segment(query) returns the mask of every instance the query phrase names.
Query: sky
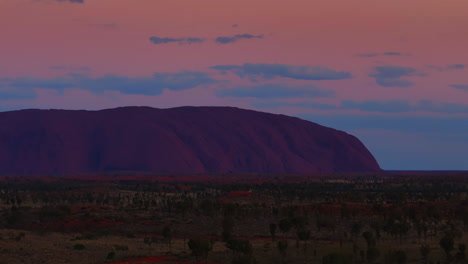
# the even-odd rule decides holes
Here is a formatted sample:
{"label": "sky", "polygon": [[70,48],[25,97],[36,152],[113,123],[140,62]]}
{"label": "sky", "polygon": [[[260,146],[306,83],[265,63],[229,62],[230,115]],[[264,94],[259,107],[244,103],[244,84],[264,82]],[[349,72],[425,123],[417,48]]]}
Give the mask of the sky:
{"label": "sky", "polygon": [[30,108],[49,109],[81,109],[94,110],[133,105],[141,105],[162,108],[185,106],[231,106],[297,117],[345,131],[358,137],[374,155],[384,170],[468,170],[468,21],[466,0],[354,0],[137,0],[0,0],[0,112]]}

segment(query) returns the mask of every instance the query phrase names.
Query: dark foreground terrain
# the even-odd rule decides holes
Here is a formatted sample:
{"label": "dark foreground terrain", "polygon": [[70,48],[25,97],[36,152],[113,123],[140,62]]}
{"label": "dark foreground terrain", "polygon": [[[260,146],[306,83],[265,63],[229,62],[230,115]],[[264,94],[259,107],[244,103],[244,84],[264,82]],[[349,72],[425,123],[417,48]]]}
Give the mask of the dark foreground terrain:
{"label": "dark foreground terrain", "polygon": [[283,176],[267,179],[251,175],[197,176],[101,175],[81,177],[4,177],[0,179],[0,264],[29,263],[260,263],[466,263],[468,212],[468,173],[401,173],[353,174],[301,177]]}

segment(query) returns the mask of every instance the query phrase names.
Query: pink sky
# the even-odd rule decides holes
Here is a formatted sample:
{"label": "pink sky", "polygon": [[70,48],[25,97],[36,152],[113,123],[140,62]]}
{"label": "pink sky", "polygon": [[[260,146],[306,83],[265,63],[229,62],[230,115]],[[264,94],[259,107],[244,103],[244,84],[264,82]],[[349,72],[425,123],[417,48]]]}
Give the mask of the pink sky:
{"label": "pink sky", "polygon": [[[146,105],[162,108],[185,105],[228,105],[299,116],[316,115],[344,115],[363,116],[377,114],[384,116],[415,117],[421,116],[454,117],[468,117],[468,0],[398,0],[386,1],[364,0],[242,0],[230,1],[208,0],[85,0],[81,3],[52,0],[0,0],[0,111],[27,108],[99,109],[127,105]],[[34,96],[27,98],[11,97],[22,89],[10,83],[26,78],[44,81],[67,77],[68,73],[78,73],[91,80],[109,74],[131,78],[151,77],[155,73],[179,73],[184,71],[201,72],[220,82],[200,85],[187,89],[163,89],[161,93],[153,95],[121,92],[103,87],[104,93],[80,87],[69,87],[62,91],[49,87],[27,87]],[[230,72],[224,75],[210,67],[218,65],[241,65],[245,63],[327,67],[338,72],[349,72],[353,77],[334,80],[304,80],[281,76],[269,79],[257,76],[257,83],[248,78],[242,79]],[[243,86],[254,87],[266,83],[289,88],[311,86],[335,92],[333,96],[302,98],[219,96],[219,91]],[[390,101],[407,101],[415,106],[423,100],[431,102],[436,108],[414,108],[403,111],[373,110],[366,107],[345,108],[340,106],[345,101],[360,103],[376,100],[378,104]],[[393,66],[415,70],[408,75],[397,79],[410,81],[412,85],[388,86],[378,85],[376,77],[370,76],[378,66]],[[156,45],[149,40],[151,36],[176,39],[191,37],[205,39],[203,43],[181,44],[174,42]],[[214,40],[220,36],[232,37],[238,34],[262,35],[262,38],[240,39],[235,43],[221,44]],[[337,109],[326,109],[306,106],[297,102],[311,102],[334,105]],[[257,103],[279,103],[283,105],[259,108]],[[379,131],[371,137],[387,134]],[[364,137],[369,137],[369,130],[365,130]],[[390,51],[401,55],[386,55]]]}

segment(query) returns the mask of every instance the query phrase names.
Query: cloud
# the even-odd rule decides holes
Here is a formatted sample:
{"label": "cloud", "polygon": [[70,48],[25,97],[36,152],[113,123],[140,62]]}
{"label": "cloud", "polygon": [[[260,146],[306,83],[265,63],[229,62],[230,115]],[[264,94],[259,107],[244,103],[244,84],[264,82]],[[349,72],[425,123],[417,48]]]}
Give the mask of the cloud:
{"label": "cloud", "polygon": [[91,68],[86,66],[77,67],[73,66],[59,65],[53,65],[55,66],[51,66],[50,69],[55,70],[59,70],[72,72],[81,71],[85,71],[87,72],[91,70]]}
{"label": "cloud", "polygon": [[119,28],[118,24],[114,23],[104,23],[102,24],[88,24],[89,27],[92,27],[105,29],[114,30]]}
{"label": "cloud", "polygon": [[362,53],[364,54],[359,54],[356,56],[360,57],[367,58],[379,56],[379,53]]}
{"label": "cloud", "polygon": [[334,96],[334,91],[322,89],[312,85],[297,86],[278,84],[262,84],[264,85],[252,86],[240,86],[230,89],[218,90],[216,94],[219,97],[235,97],[248,98],[246,97],[255,98],[309,98],[326,97],[330,97]]}
{"label": "cloud", "polygon": [[403,56],[403,54],[399,52],[385,52],[383,53],[382,54],[382,55],[387,56]]}
{"label": "cloud", "polygon": [[251,78],[258,77],[266,79],[272,79],[276,77],[281,77],[304,80],[336,80],[353,78],[349,72],[339,72],[327,67],[321,66],[303,66],[279,64],[257,64],[247,63],[242,65],[217,65],[210,68],[224,72],[232,72],[242,78],[247,77]]}
{"label": "cloud", "polygon": [[468,91],[468,84],[453,84],[449,85],[450,87],[466,91]]}
{"label": "cloud", "polygon": [[220,44],[227,44],[236,42],[241,39],[253,39],[255,38],[260,39],[264,38],[264,35],[262,34],[258,35],[244,34],[236,34],[238,35],[230,36],[220,36],[215,39],[216,42]]}
{"label": "cloud", "polygon": [[236,28],[240,25],[236,24],[233,24],[232,27],[234,28]]}
{"label": "cloud", "polygon": [[418,74],[414,68],[397,66],[385,65],[387,66],[379,66],[375,67],[375,72],[368,75],[372,77],[376,79],[376,83],[381,86],[386,87],[408,87],[413,85],[413,83],[409,81],[400,79],[401,77],[414,76],[422,76],[422,74]]}
{"label": "cloud", "polygon": [[447,103],[443,103],[426,100],[422,100],[412,103],[407,100],[369,100],[365,101],[343,100],[340,105],[326,104],[315,102],[289,102],[279,101],[257,102],[253,102],[252,106],[263,108],[294,107],[307,108],[325,110],[357,110],[370,113],[392,114],[414,112],[438,113],[441,114],[468,114],[468,104]]}
{"label": "cloud", "polygon": [[152,76],[148,77],[138,77],[134,78],[123,76],[111,75],[111,74],[96,78],[92,78],[81,74],[71,73],[63,77],[59,77],[51,79],[24,77],[12,79],[0,79],[0,99],[11,99],[15,97],[21,97],[35,95],[34,88],[52,89],[61,92],[65,89],[70,88],[76,88],[90,91],[94,93],[101,93],[105,91],[117,91],[124,94],[153,95],[160,95],[164,89],[176,90],[184,90],[193,88],[201,85],[212,84],[219,81],[210,78],[206,73],[198,72],[183,71],[178,73],[156,73]]}
{"label": "cloud", "polygon": [[296,107],[312,109],[329,110],[334,110],[338,108],[336,105],[320,103],[318,102],[309,101],[295,102],[288,102],[275,100],[273,101],[270,100],[266,101],[256,101],[251,103],[251,107],[252,106],[256,108],[263,109],[267,108],[270,109],[275,109],[281,107]]}
{"label": "cloud", "polygon": [[364,53],[356,55],[359,57],[366,58],[368,58],[380,56],[409,56],[412,54],[406,53],[397,52],[389,51],[391,52],[375,53]]}
{"label": "cloud", "polygon": [[344,100],[341,104],[341,109],[354,109],[367,112],[392,113],[417,112],[422,112],[443,113],[450,114],[461,113],[463,114],[468,113],[468,104],[446,103],[439,103],[428,100],[421,100],[411,104],[408,100],[394,100],[382,101],[372,100],[364,101],[360,102],[351,100]]}
{"label": "cloud", "polygon": [[84,0],[55,0],[59,2],[63,2],[78,3],[83,4],[84,2]]}
{"label": "cloud", "polygon": [[451,65],[449,65],[448,64],[447,69],[464,69],[465,67],[465,65],[463,64],[455,64]]}
{"label": "cloud", "polygon": [[185,44],[200,43],[205,41],[205,39],[196,37],[179,38],[163,37],[152,36],[149,39],[152,43],[156,45],[172,43]]}
{"label": "cloud", "polygon": [[433,69],[441,72],[445,71],[456,70],[461,70],[465,69],[466,65],[464,64],[454,64],[450,65],[442,66],[431,65],[427,65],[426,68],[431,69]]}

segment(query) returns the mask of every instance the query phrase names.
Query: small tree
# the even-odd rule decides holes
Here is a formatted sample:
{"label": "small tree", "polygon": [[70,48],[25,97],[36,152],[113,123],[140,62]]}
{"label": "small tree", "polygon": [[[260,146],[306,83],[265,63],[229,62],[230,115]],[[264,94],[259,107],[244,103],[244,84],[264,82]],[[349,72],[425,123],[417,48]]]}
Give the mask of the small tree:
{"label": "small tree", "polygon": [[372,232],[367,231],[362,233],[363,236],[366,241],[368,249],[374,246],[375,246],[376,242]]}
{"label": "small tree", "polygon": [[208,256],[208,252],[212,250],[213,243],[207,240],[197,239],[190,239],[188,242],[188,246],[191,251],[192,251],[192,255],[196,257],[196,258],[198,262],[199,257],[203,257],[205,260]]}
{"label": "small tree", "polygon": [[272,239],[273,241],[275,240],[275,236],[277,227],[276,224],[272,223],[269,226],[271,237],[272,235]]}
{"label": "small tree", "polygon": [[147,254],[151,255],[151,245],[156,242],[157,242],[157,239],[154,237],[145,237],[144,239],[144,243],[148,245],[148,246],[149,253]]}
{"label": "small tree", "polygon": [[278,241],[278,249],[282,257],[284,263],[287,254],[288,242],[285,240],[280,240],[282,241]]}
{"label": "small tree", "polygon": [[224,219],[223,217],[222,228],[223,226],[222,236],[224,241],[228,241],[228,240],[232,239],[233,235],[234,222],[232,216],[228,215],[230,214],[225,214]]}
{"label": "small tree", "polygon": [[453,237],[447,234],[442,238],[440,239],[439,244],[440,246],[444,251],[447,257],[447,259],[450,259],[451,255],[450,253],[454,248],[454,241]]}
{"label": "small tree", "polygon": [[367,251],[367,261],[372,264],[372,263],[376,263],[375,262],[380,255],[380,254],[379,250],[375,247],[369,247]]}
{"label": "small tree", "polygon": [[290,228],[291,230],[292,225],[291,221],[289,219],[285,218],[280,220],[279,225],[280,230],[284,233],[289,232]]}
{"label": "small tree", "polygon": [[162,234],[165,241],[168,245],[171,253],[172,253],[172,231],[170,227],[169,226],[165,226],[163,229]]}

